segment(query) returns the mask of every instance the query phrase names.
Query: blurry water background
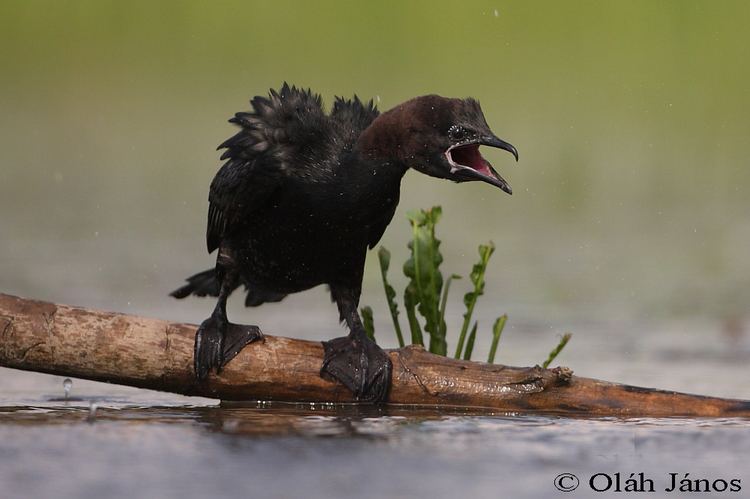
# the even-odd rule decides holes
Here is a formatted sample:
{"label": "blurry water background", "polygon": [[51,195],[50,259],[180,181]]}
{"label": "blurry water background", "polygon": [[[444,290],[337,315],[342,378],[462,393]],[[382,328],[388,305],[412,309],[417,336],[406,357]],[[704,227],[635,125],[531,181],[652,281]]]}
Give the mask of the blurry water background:
{"label": "blurry water background", "polygon": [[[215,146],[234,132],[226,119],[248,106],[248,99],[286,81],[316,90],[330,103],[335,95],[374,98],[382,111],[422,93],[478,97],[493,131],[519,148],[521,163],[490,149],[485,154],[515,189],[512,198],[484,184],[456,185],[410,172],[403,183],[401,206],[382,242],[394,253],[393,282],[402,290],[399,266],[406,254],[406,210],[441,204],[445,214],[439,228],[446,271],[468,275],[479,243],[492,239],[498,247],[489,269],[486,293],[478,307],[480,330],[475,356],[486,356],[490,324],[503,311],[510,316],[497,361],[520,365],[539,363],[565,330],[575,334],[559,361],[583,375],[715,395],[749,398],[747,362],[750,358],[750,210],[748,154],[750,132],[750,4],[741,1],[411,2],[182,2],[40,1],[3,1],[0,14],[0,292],[195,323],[208,316],[212,300],[173,301],[166,295],[188,275],[213,265],[204,244],[207,187],[219,164]],[[40,474],[48,479],[34,483],[75,496],[101,497],[99,489],[80,488],[80,483],[96,483],[114,496],[128,496],[128,483],[109,482],[103,468],[83,482],[46,460],[84,462],[92,448],[117,462],[123,427],[116,421],[71,429],[87,445],[49,437],[51,418],[77,411],[49,400],[62,394],[60,378],[0,370],[0,405],[8,409],[0,420],[0,480],[22,488]],[[535,419],[464,419],[448,416],[435,423],[450,435],[467,433],[442,449],[476,464],[490,454],[497,462],[512,462],[510,478],[542,461],[565,467],[565,448],[573,455],[609,456],[596,432],[630,440],[632,424],[539,420],[569,436],[536,446]],[[322,287],[255,310],[243,310],[239,298],[229,306],[232,321],[260,324],[267,332],[321,340],[341,334],[334,307]],[[214,442],[193,424],[196,418],[185,406],[164,430],[162,416],[135,431],[135,440],[184,439],[189,450],[166,446],[140,456],[135,445],[123,462],[149,466],[178,455],[198,467],[202,445],[218,463],[234,452],[251,468],[253,443]],[[223,415],[213,402],[77,382],[78,391],[109,408],[194,404]],[[432,468],[418,457],[437,452],[431,443],[399,455],[399,445],[435,428],[419,421],[405,434],[383,430],[396,445],[402,490],[409,490],[411,472],[445,474],[441,462]],[[684,452],[703,424],[650,422],[642,432],[663,450],[656,462]],[[362,302],[373,306],[380,343],[395,346],[374,255],[369,256]],[[736,442],[736,425],[705,424],[713,438],[698,440],[704,454],[722,462],[747,452],[748,438]],[[319,444],[315,431],[294,448],[309,449],[311,459],[297,464],[313,476],[316,453],[350,452],[352,463],[370,466],[360,440]],[[481,466],[445,479],[492,498],[503,486]],[[140,497],[169,497],[169,474],[164,481],[141,481]],[[449,325],[459,328],[466,280],[455,283]],[[263,440],[264,451],[284,462],[288,443]],[[216,484],[194,478],[195,491],[221,483],[239,491],[245,486],[222,477]],[[383,489],[319,488],[322,493],[383,493]],[[529,479],[544,479],[543,496],[552,478],[527,469]],[[150,418],[147,410],[122,416],[127,421]],[[634,445],[628,463],[645,463]],[[711,443],[730,441],[723,454]],[[268,493],[290,495],[289,485]]]}

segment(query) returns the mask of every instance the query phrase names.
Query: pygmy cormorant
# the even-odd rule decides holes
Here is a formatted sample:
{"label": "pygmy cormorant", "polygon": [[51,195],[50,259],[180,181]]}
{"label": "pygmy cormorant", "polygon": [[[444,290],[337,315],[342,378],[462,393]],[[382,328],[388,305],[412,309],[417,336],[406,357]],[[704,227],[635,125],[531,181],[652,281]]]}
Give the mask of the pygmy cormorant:
{"label": "pygmy cormorant", "polygon": [[246,290],[246,307],[279,301],[287,295],[327,283],[342,320],[348,325],[349,335],[324,342],[325,356],[321,370],[349,388],[359,400],[381,402],[387,398],[392,368],[388,355],[366,336],[358,311],[366,252],[379,241],[398,204],[402,177],[410,167],[427,175],[459,182],[480,180],[511,194],[510,186],[479,153],[480,144],[503,149],[518,157],[516,148],[492,134],[477,100],[428,95],[411,99],[380,115],[373,103],[337,98],[329,115],[324,112],[320,95],[285,84],[279,91],[271,90],[269,96],[251,99],[252,111],[238,113],[228,121],[240,126],[240,131],[220,145],[224,162],[210,185],[207,233],[208,252],[218,251],[215,268],[194,275],[171,295],[181,299],[191,294],[219,296],[213,314],[200,325],[195,337],[194,368],[197,380],[204,380],[212,369],[219,370],[247,344],[263,337],[259,327],[229,324],[226,314],[227,297],[242,284]]}

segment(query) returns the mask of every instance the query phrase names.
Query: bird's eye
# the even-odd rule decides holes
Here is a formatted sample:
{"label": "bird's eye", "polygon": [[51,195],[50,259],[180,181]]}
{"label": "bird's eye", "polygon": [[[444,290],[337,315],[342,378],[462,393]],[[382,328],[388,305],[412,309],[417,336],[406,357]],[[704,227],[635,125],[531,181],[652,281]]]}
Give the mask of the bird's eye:
{"label": "bird's eye", "polygon": [[449,130],[449,136],[453,142],[460,142],[467,139],[470,134],[468,130],[461,126],[457,125],[452,125]]}

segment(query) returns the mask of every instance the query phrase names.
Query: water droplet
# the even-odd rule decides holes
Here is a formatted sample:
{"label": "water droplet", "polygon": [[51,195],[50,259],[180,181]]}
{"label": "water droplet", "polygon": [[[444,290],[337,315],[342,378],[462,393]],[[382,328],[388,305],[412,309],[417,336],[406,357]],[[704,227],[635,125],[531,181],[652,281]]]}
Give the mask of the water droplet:
{"label": "water droplet", "polygon": [[66,378],[63,382],[64,395],[65,399],[69,399],[70,390],[71,392],[73,382],[70,378]]}
{"label": "water droplet", "polygon": [[92,422],[96,420],[96,417],[98,408],[98,404],[91,402],[89,406],[89,412],[87,418],[87,422]]}

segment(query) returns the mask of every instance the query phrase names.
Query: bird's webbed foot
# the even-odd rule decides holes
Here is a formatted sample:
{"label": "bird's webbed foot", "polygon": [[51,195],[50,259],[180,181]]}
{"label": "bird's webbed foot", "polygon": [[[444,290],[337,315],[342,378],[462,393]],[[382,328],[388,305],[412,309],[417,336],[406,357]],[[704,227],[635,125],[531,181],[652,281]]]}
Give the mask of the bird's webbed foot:
{"label": "bird's webbed foot", "polygon": [[249,343],[263,339],[263,334],[257,326],[251,325],[242,325],[229,323],[224,314],[214,313],[211,317],[203,322],[196,332],[194,348],[194,370],[196,378],[200,381],[205,380],[211,370],[215,369],[217,373]]}
{"label": "bird's webbed foot", "polygon": [[386,401],[391,380],[392,364],[389,355],[365,335],[355,333],[345,337],[336,338],[323,343],[325,355],[321,371],[321,376],[327,374],[340,382],[354,393],[357,400],[374,403],[382,403]]}

